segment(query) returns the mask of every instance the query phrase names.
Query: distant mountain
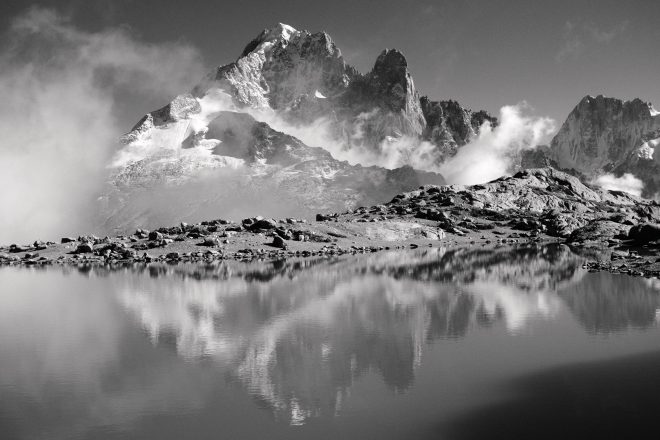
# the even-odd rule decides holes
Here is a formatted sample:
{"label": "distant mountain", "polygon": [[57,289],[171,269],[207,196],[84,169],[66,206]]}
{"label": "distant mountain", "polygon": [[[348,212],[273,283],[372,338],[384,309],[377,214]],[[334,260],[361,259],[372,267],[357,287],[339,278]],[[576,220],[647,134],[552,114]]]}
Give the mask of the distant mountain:
{"label": "distant mountain", "polygon": [[237,61],[217,68],[204,82],[195,88],[194,94],[199,97],[205,96],[211,88],[218,87],[228,91],[237,107],[271,108],[280,112],[282,116],[293,123],[311,122],[321,117],[331,118],[336,137],[346,142],[348,148],[360,145],[376,148],[384,142],[407,136],[437,141],[442,148],[454,148],[465,144],[476,134],[484,120],[497,125],[497,120],[484,111],[473,113],[453,101],[434,102],[418,95],[404,55],[395,49],[385,49],[378,57],[372,70],[364,75],[346,63],[340,51],[326,32],[313,33],[298,31],[289,26],[280,24],[273,29],[265,30],[246,47]]}
{"label": "distant mountain", "polygon": [[625,101],[600,95],[596,97],[585,96],[572,111],[549,146],[524,153],[522,164],[526,168],[550,166],[577,174],[588,180],[605,173],[613,173],[617,175],[632,173],[645,183],[643,196],[652,197],[660,188],[660,156],[655,155],[655,149],[660,143],[660,112],[656,111],[651,104],[638,99]]}
{"label": "distant mountain", "polygon": [[[325,149],[309,147],[294,137],[278,131],[244,113],[223,111],[214,113],[203,132],[209,139],[198,133],[186,131],[185,126],[191,124],[191,112],[199,111],[192,105],[181,101],[198,102],[192,96],[175,98],[168,111],[162,109],[147,116],[139,126],[126,136],[127,146],[123,153],[130,156],[132,148],[137,148],[143,143],[158,142],[156,150],[140,160],[123,159],[125,163],[114,170],[111,188],[104,197],[105,227],[124,229],[136,226],[150,226],[202,219],[212,215],[222,214],[235,217],[264,212],[277,216],[302,216],[321,211],[342,211],[353,207],[378,203],[397,193],[429,183],[444,184],[442,176],[405,167],[390,170],[378,167],[364,167],[336,160]],[[176,109],[185,109],[186,117],[180,119]],[[176,132],[178,139],[169,138]]]}
{"label": "distant mountain", "polygon": [[[108,192],[103,196],[102,220],[109,229],[169,223],[173,221],[237,213],[239,204],[258,204],[273,215],[308,215],[318,211],[335,211],[383,202],[400,192],[411,190],[424,183],[445,183],[441,175],[412,170],[404,158],[414,155],[429,140],[434,149],[423,157],[430,165],[440,163],[476,136],[484,121],[497,126],[497,120],[484,111],[472,112],[454,101],[432,101],[418,94],[404,56],[395,49],[383,50],[370,73],[362,74],[345,62],[339,50],[326,32],[310,33],[281,24],[272,29],[265,30],[249,43],[235,62],[216,68],[189,93],[179,95],[168,105],[145,116],[122,139],[122,146],[114,159]],[[404,159],[394,169],[367,167],[340,161],[323,149],[309,146],[294,136],[298,128],[312,129],[320,120],[323,124],[325,140],[345,151],[359,150],[376,156],[396,145]],[[271,119],[292,130],[290,134],[275,130],[268,123]]]}

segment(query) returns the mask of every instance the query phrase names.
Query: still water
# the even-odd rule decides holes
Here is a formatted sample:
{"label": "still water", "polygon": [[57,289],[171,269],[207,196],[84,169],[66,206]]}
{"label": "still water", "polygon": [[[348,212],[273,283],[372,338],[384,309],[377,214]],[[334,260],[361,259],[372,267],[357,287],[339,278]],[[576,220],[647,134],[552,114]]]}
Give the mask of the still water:
{"label": "still water", "polygon": [[487,250],[434,249],[315,260],[256,263],[225,262],[206,266],[171,265],[106,269],[96,268],[0,269],[0,439],[334,439],[634,438],[656,427],[660,406],[660,281],[602,273],[588,273],[580,267],[586,257],[574,254],[564,246]]}

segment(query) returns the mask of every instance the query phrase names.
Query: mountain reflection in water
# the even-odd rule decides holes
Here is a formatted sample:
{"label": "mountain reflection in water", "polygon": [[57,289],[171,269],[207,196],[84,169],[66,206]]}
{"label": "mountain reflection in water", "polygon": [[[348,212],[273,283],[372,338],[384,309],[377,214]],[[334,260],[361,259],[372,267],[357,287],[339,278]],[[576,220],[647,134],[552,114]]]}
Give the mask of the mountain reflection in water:
{"label": "mountain reflection in water", "polygon": [[[491,250],[457,250],[431,249],[420,252],[379,254],[362,258],[358,263],[350,259],[295,263],[279,262],[253,270],[237,271],[224,264],[202,268],[181,266],[152,269],[152,277],[130,276],[121,290],[121,303],[137,317],[155,345],[164,339],[185,359],[210,357],[222,361],[256,399],[293,424],[303,423],[310,416],[339,413],[355,379],[368,371],[376,371],[393,391],[404,392],[414,383],[415,371],[422,361],[425,345],[437,339],[464,337],[470,330],[502,322],[510,333],[524,332],[528,322],[553,318],[562,307],[568,307],[588,331],[606,333],[629,327],[652,326],[660,302],[656,287],[645,281],[592,274],[585,279],[580,257],[563,246]],[[162,282],[174,273],[181,275],[180,283]],[[223,284],[212,281],[224,277]]]}
{"label": "mountain reflection in water", "polygon": [[[209,425],[208,437],[219,423],[239,437],[249,431],[256,437],[290,438],[294,432],[249,422],[259,417],[250,408],[267,415],[277,426],[300,425],[310,429],[311,420],[365,420],[350,428],[359,431],[363,422],[374,432],[364,408],[378,408],[378,421],[387,420],[388,398],[372,390],[374,382],[402,403],[406,396],[416,399],[412,406],[392,406],[391,422],[421,427],[416,438],[432,436],[445,429],[459,436],[502,396],[488,397],[488,380],[496,385],[546,369],[601,359],[613,350],[620,356],[635,354],[636,338],[644,331],[656,328],[660,307],[660,286],[657,281],[605,273],[588,273],[580,267],[589,255],[577,255],[564,245],[505,248],[431,249],[328,258],[245,263],[225,261],[204,265],[152,265],[4,270],[0,276],[12,289],[0,294],[0,433],[29,432],[14,438],[78,438],[115,438],[103,426],[127,433],[157,414],[191,417],[189,424],[180,421],[183,432]],[[160,438],[177,437],[177,431],[160,418],[147,429]],[[301,437],[336,437],[341,435],[321,424],[318,431],[301,431]],[[611,349],[601,343],[619,335],[632,338]],[[388,431],[384,421],[381,439],[414,434]],[[526,395],[519,405],[529,408],[544,406]],[[205,414],[205,407],[213,414],[204,424],[188,414]]]}

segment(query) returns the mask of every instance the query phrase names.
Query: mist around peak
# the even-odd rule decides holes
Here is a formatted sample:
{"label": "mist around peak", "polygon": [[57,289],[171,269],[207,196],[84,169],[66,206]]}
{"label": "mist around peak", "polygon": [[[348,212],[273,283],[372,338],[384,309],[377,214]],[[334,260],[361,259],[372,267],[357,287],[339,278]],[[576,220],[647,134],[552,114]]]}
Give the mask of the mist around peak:
{"label": "mist around peak", "polygon": [[152,44],[141,41],[125,29],[111,28],[98,32],[86,32],[76,27],[64,16],[50,9],[32,8],[13,20],[0,52],[0,94],[4,98],[0,110],[0,184],[4,189],[0,194],[0,204],[5,212],[0,217],[0,242],[13,242],[38,238],[53,239],[58,234],[74,234],[93,231],[93,219],[109,159],[118,146],[117,137],[126,129],[120,125],[122,96],[131,94],[150,99],[166,99],[177,91],[188,88],[190,78],[199,78],[204,70],[198,51],[191,46],[179,43]]}

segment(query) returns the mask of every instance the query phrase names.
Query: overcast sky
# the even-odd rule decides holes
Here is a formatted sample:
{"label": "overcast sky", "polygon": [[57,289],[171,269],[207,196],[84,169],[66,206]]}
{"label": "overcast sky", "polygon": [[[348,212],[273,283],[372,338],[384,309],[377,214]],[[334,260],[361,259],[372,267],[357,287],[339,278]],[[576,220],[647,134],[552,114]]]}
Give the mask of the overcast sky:
{"label": "overcast sky", "polygon": [[[22,0],[3,0],[0,4],[0,26],[6,28],[14,17],[33,5],[52,7],[72,17],[73,24],[90,32],[122,25],[140,39],[148,42],[181,41],[197,47],[208,67],[233,61],[247,43],[263,29],[280,22],[311,31],[327,30],[341,49],[347,61],[363,72],[369,71],[381,49],[396,48],[405,53],[419,92],[435,99],[455,99],[474,110],[484,108],[496,114],[501,106],[526,100],[539,115],[548,115],[561,123],[580,98],[587,94],[602,94],[627,99],[636,97],[660,104],[660,0],[621,1],[595,0],[546,1],[520,0],[427,1],[421,0],[334,0],[330,1],[220,0],[49,0],[38,2]],[[131,103],[125,118],[133,120],[153,108],[154,102]],[[171,97],[164,95],[162,105]]]}

